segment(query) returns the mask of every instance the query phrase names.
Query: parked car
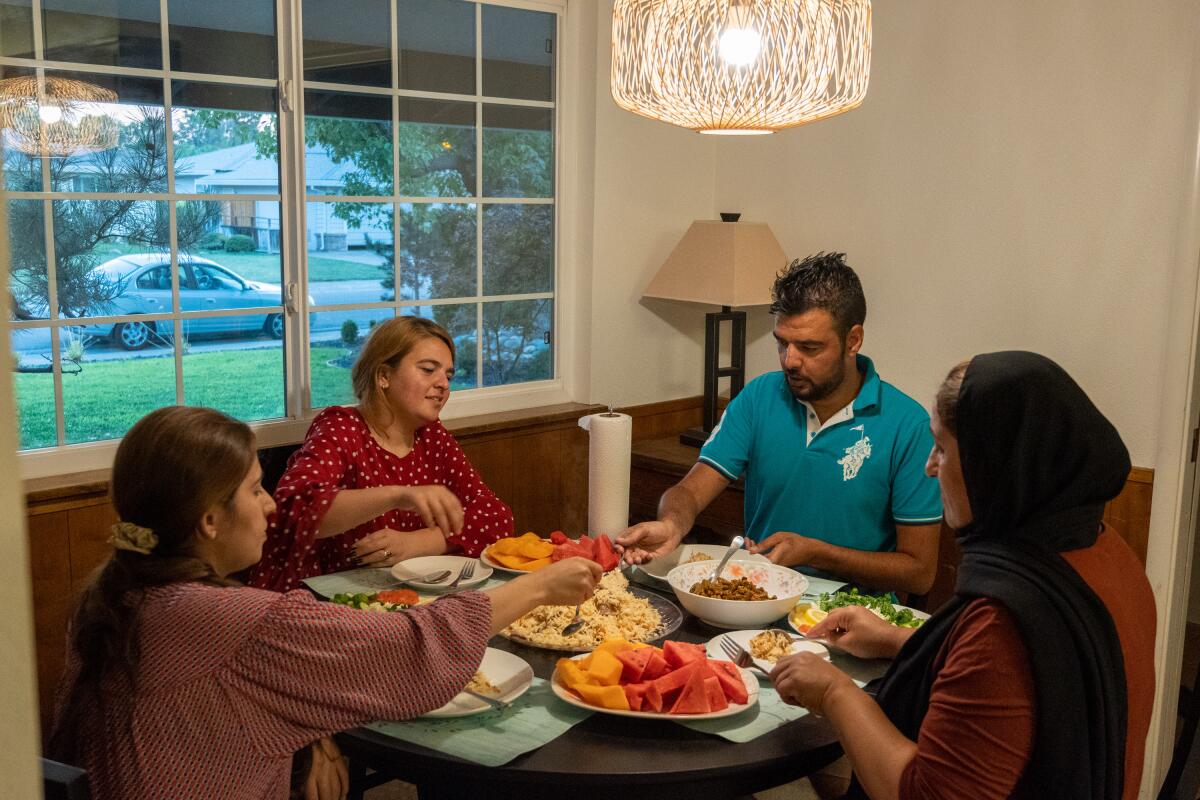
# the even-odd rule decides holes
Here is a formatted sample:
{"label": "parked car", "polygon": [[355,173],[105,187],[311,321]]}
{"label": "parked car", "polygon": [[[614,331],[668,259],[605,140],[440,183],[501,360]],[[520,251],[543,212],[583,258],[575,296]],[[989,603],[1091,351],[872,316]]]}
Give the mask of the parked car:
{"label": "parked car", "polygon": [[[178,258],[180,310],[184,313],[282,305],[281,285],[250,280],[209,259],[191,255]],[[170,260],[161,252],[120,256],[95,267],[92,273],[116,287],[115,296],[100,313],[105,316],[126,316],[167,313],[173,310]],[[187,337],[213,335],[262,333],[277,339],[283,337],[284,321],[281,313],[232,316],[184,316],[183,329]],[[112,341],[124,349],[135,350],[145,347],[158,337],[169,338],[174,330],[172,322],[144,322],[130,320],[114,324],[87,325],[82,327],[84,333]],[[309,305],[316,304],[310,296]]]}

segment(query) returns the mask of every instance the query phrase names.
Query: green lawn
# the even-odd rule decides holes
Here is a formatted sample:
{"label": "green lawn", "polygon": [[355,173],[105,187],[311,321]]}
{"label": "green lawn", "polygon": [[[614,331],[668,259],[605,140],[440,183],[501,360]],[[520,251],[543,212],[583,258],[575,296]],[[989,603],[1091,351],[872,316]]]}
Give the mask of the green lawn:
{"label": "green lawn", "polygon": [[[118,438],[141,417],[157,408],[175,403],[174,359],[170,355],[84,363],[80,374],[63,374],[64,414],[68,444]],[[281,418],[284,413],[283,351],[278,344],[262,348],[186,354],[183,359],[185,403],[210,406],[247,421]],[[56,445],[52,375],[17,373],[14,377],[20,426],[21,450]],[[349,368],[329,364],[347,352],[341,345],[317,345],[310,350],[313,407],[354,402]],[[472,380],[454,382],[453,389],[475,388]]]}

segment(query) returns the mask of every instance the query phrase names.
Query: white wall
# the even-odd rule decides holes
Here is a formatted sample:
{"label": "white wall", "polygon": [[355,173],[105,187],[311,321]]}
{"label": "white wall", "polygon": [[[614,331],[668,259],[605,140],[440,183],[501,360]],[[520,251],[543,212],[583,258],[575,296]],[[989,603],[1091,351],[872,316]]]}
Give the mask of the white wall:
{"label": "white wall", "polygon": [[[874,49],[870,89],[864,106],[839,117],[762,139],[723,140],[717,154],[716,202],[770,223],[790,257],[826,250],[843,250],[864,281],[868,302],[866,352],[875,358],[882,374],[925,403],[950,365],[976,352],[1012,348],[1034,349],[1061,361],[1119,427],[1138,466],[1154,467],[1169,278],[1186,174],[1189,75],[1200,7],[1194,0],[1158,0],[1135,4],[1113,0],[989,2],[978,0],[878,0],[874,5]],[[756,372],[775,368],[773,343],[765,337],[753,343],[749,366]]]}

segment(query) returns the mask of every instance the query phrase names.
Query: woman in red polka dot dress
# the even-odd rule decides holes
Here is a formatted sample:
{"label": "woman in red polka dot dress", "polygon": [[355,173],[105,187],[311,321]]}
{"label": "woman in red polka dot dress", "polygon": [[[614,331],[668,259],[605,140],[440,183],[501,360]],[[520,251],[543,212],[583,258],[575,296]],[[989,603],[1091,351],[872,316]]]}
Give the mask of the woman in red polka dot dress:
{"label": "woman in red polka dot dress", "polygon": [[278,508],[261,560],[248,577],[250,585],[284,591],[297,587],[303,578],[363,566],[384,567],[413,557],[457,551],[476,557],[491,543],[514,533],[513,513],[485,484],[438,418],[449,396],[455,356],[453,339],[433,321],[417,317],[397,317],[374,328],[353,367],[352,380],[359,407],[328,407],[315,418],[301,448],[291,458],[274,494]]}

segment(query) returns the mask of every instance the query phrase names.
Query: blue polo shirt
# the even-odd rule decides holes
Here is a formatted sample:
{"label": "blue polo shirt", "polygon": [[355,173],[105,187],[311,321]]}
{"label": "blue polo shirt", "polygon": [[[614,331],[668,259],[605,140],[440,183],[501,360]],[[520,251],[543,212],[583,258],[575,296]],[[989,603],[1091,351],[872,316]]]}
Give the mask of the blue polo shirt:
{"label": "blue polo shirt", "polygon": [[865,378],[855,401],[820,425],[809,405],[792,397],[783,371],[764,374],[751,382],[729,405],[698,458],[732,481],[745,474],[745,527],[747,536],[757,542],[778,531],[794,532],[839,546],[868,551],[895,551],[895,525],[928,525],[941,520],[942,511],[937,480],[925,475],[924,467],[933,442],[927,412],[914,400],[879,378],[870,359],[858,354],[856,365]]}

